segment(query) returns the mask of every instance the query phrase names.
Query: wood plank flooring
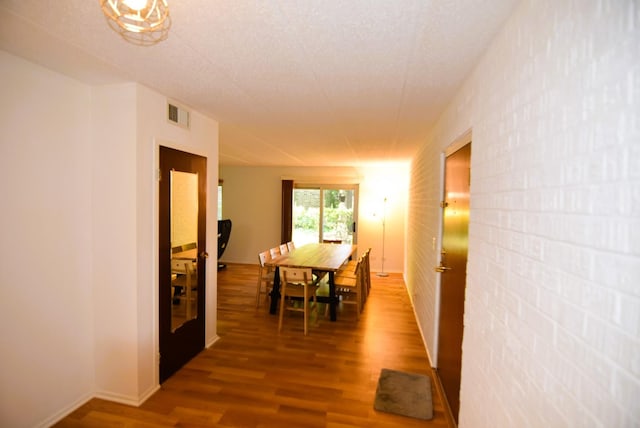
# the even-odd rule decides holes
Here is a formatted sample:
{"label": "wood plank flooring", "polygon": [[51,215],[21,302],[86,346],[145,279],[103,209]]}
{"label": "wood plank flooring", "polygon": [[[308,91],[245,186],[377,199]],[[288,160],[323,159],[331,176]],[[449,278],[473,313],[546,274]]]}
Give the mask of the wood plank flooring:
{"label": "wood plank flooring", "polygon": [[433,381],[434,420],[425,421],[374,411],[373,404],[378,377],[383,367],[433,376],[401,276],[393,273],[386,278],[372,276],[372,290],[360,319],[356,322],[353,305],[338,309],[338,322],[331,322],[321,315],[318,324],[312,321],[308,336],[304,336],[301,314],[285,315],[282,333],[277,333],[278,317],[268,313],[268,304],[255,308],[256,265],[228,264],[226,269],[218,272],[218,332],[220,339],[209,349],[202,352],[162,385],[161,389],[138,408],[97,399],[93,399],[58,423],[56,427],[156,427],[160,426],[187,427],[325,427],[336,428],[359,427],[454,427],[445,413],[437,383]]}

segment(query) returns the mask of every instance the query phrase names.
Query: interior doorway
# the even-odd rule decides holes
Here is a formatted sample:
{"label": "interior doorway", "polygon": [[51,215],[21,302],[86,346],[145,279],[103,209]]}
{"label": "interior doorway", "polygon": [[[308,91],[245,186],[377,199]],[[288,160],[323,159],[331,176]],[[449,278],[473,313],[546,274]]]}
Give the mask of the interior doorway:
{"label": "interior doorway", "polygon": [[205,260],[208,256],[206,249],[206,158],[201,156],[161,146],[159,150],[160,160],[159,204],[159,322],[160,370],[159,378],[162,383],[205,347]]}
{"label": "interior doorway", "polygon": [[460,404],[459,396],[460,390],[464,308],[468,243],[470,176],[471,142],[446,156],[444,173],[443,228],[440,263],[435,269],[441,273],[440,284],[440,312],[438,338],[437,371],[453,416],[457,424]]}

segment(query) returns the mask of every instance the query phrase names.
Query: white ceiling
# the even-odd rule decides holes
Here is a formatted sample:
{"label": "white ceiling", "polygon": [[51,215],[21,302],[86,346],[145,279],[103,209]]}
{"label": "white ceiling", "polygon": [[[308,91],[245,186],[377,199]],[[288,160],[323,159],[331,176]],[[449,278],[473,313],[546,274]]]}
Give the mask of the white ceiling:
{"label": "white ceiling", "polygon": [[435,120],[519,0],[291,0],[275,1],[169,0],[172,22],[168,40],[149,48],[130,45],[108,27],[97,0],[0,0],[0,48],[94,85],[134,79],[220,122],[220,163],[228,165],[352,165],[388,161],[406,161],[415,153]]}

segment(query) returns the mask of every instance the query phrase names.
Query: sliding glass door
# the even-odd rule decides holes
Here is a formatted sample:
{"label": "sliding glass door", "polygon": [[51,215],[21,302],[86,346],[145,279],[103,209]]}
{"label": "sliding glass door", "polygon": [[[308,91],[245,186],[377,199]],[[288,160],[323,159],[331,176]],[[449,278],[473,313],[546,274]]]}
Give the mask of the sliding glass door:
{"label": "sliding glass door", "polygon": [[342,186],[326,185],[296,185],[293,191],[292,238],[296,245],[302,245],[315,242],[338,242],[352,244],[356,243],[357,203],[357,185]]}

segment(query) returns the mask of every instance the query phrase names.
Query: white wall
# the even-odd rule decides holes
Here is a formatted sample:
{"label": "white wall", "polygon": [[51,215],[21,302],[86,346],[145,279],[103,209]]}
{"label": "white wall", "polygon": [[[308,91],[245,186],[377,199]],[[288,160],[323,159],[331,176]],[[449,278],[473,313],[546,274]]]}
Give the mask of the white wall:
{"label": "white wall", "polygon": [[220,178],[224,180],[223,189],[223,217],[231,219],[233,223],[231,236],[222,260],[229,262],[258,264],[257,254],[280,243],[281,207],[281,178],[308,181],[318,181],[334,184],[359,182],[358,246],[360,250],[371,247],[372,272],[381,270],[382,246],[382,224],[380,220],[384,196],[388,197],[385,248],[385,272],[402,272],[404,268],[404,235],[408,173],[408,165],[388,165],[361,167],[254,167],[220,166]]}
{"label": "white wall", "polygon": [[49,420],[91,397],[94,382],[91,253],[92,234],[91,219],[91,155],[90,106],[91,92],[89,87],[0,51],[0,193],[2,197],[0,213],[1,243],[0,282],[3,295],[0,302],[0,425],[8,427],[30,427]]}
{"label": "white wall", "polygon": [[627,427],[640,425],[637,400],[640,395],[640,232],[640,90],[640,11],[635,0],[622,0],[609,2],[529,0],[519,6],[440,119],[412,167],[408,241],[409,263],[408,280],[425,340],[432,352],[435,346],[436,275],[430,270],[437,258],[428,241],[438,231],[439,153],[469,128],[473,130],[469,259],[465,312],[460,427],[569,426],[604,426]]}
{"label": "white wall", "polygon": [[[209,205],[207,223],[209,252],[215,253],[217,236],[216,205],[218,124],[192,111],[190,131],[170,124],[165,120],[166,97],[134,83],[96,87],[88,86],[0,51],[1,87],[0,157],[2,196],[2,287],[8,297],[0,303],[0,324],[3,328],[0,346],[0,425],[15,427],[48,426],[94,395],[134,405],[140,403],[158,387],[158,321],[157,278],[158,184],[155,177],[159,162],[158,147],[160,143],[208,157]],[[216,341],[216,265],[210,258],[207,268],[206,344]]]}
{"label": "white wall", "polygon": [[[96,332],[96,394],[101,397],[130,404],[139,404],[156,390],[158,383],[158,260],[158,193],[157,170],[159,166],[159,146],[164,145],[207,157],[208,204],[207,209],[207,245],[210,253],[215,253],[217,238],[217,166],[218,128],[217,123],[192,110],[190,129],[184,129],[166,121],[166,97],[140,85],[129,83],[94,88],[94,111],[101,113],[94,116],[96,154],[94,171],[95,241],[94,246],[99,249],[94,258],[96,295],[95,304]],[[215,263],[210,258],[207,262],[205,340],[208,345],[216,341],[216,290],[217,272]],[[114,263],[122,269],[113,270]]]}
{"label": "white wall", "polygon": [[[138,281],[144,287],[139,287],[138,304],[139,323],[142,330],[138,340],[139,350],[141,359],[140,366],[147,377],[154,376],[153,384],[157,384],[157,370],[158,334],[156,329],[158,317],[157,293],[158,215],[158,193],[157,170],[159,166],[159,146],[163,145],[199,155],[207,158],[207,249],[209,254],[216,254],[217,244],[218,123],[190,108],[190,129],[184,129],[168,122],[166,118],[167,97],[143,86],[138,86],[138,116],[139,120],[138,135],[138,198],[137,202],[138,228],[138,241],[142,244],[138,252]],[[205,345],[209,346],[218,338],[216,330],[217,285],[217,264],[214,256],[206,260]],[[153,284],[153,303],[144,284]],[[153,358],[153,364],[150,364],[149,358]]]}
{"label": "white wall", "polygon": [[135,347],[138,335],[136,305],[136,253],[137,249],[136,224],[136,91],[136,84],[104,86],[93,88],[93,120],[92,127],[93,157],[91,161],[93,177],[92,197],[93,219],[93,296],[92,309],[94,314],[96,391],[102,397],[126,402],[135,401],[138,396],[137,378],[138,372]]}

